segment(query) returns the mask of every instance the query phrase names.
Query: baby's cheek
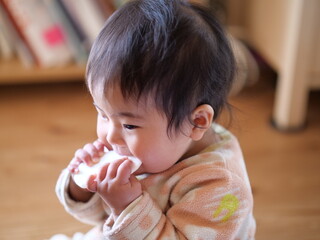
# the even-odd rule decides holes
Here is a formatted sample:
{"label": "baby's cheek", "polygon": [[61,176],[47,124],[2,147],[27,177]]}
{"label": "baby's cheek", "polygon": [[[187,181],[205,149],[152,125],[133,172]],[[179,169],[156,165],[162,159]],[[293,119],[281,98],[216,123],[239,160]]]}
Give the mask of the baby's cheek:
{"label": "baby's cheek", "polygon": [[107,141],[107,132],[108,128],[107,123],[105,123],[101,120],[100,120],[98,116],[97,125],[97,129],[96,127],[97,135],[98,139],[103,143],[106,145],[110,145],[109,144]]}

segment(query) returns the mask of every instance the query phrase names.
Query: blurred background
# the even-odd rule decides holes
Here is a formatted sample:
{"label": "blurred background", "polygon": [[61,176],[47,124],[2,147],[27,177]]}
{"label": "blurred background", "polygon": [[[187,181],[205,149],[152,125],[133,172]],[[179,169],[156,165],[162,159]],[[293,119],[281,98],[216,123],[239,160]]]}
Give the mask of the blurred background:
{"label": "blurred background", "polygon": [[[95,139],[96,112],[84,83],[85,64],[92,43],[104,22],[124,1],[97,0],[0,0],[0,213],[0,240],[18,239],[25,240],[46,239],[57,233],[72,234],[78,231],[87,231],[91,227],[82,224],[70,217],[59,203],[54,192],[55,183],[62,169],[67,166],[76,149]],[[233,121],[230,128],[239,139],[243,149],[255,200],[254,212],[257,222],[256,240],[268,240],[273,239],[312,240],[320,239],[320,43],[320,0],[192,0],[209,7],[224,25],[229,33],[238,66],[238,70],[229,100],[233,106]],[[224,117],[219,121],[224,122]]]}

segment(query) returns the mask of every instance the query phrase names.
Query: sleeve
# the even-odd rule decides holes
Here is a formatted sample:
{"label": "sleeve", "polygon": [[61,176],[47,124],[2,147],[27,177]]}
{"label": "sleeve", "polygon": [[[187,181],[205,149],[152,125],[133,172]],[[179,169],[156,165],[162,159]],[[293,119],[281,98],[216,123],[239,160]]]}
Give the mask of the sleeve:
{"label": "sleeve", "polygon": [[[180,180],[172,192],[168,204],[169,208],[164,213],[146,191],[145,193],[123,212],[114,223],[106,222],[104,226],[104,236],[108,239],[211,239],[235,239],[238,235],[239,230],[243,231],[242,226],[250,214],[252,209],[252,202],[251,191],[248,190],[246,184],[237,177],[226,171],[212,171],[208,169],[198,173],[190,174],[186,177]],[[252,239],[247,237],[240,239]]]}
{"label": "sleeve", "polygon": [[61,203],[64,207],[67,212],[81,222],[92,225],[96,225],[103,222],[107,217],[106,211],[103,206],[101,198],[96,194],[86,203],[73,201],[68,194],[68,187],[71,175],[67,169],[64,169],[60,175],[56,185],[56,189],[55,190],[58,198]]}

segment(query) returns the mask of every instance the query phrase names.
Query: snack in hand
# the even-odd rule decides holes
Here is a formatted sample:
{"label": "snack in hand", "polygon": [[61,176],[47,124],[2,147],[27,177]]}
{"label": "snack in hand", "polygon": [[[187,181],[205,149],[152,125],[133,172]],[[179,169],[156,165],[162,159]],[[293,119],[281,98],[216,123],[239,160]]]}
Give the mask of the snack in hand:
{"label": "snack in hand", "polygon": [[[83,188],[87,188],[87,184],[89,179],[91,175],[95,175],[99,173],[99,171],[105,164],[116,160],[125,157],[118,154],[114,151],[108,151],[102,156],[98,162],[91,166],[86,165],[85,163],[81,163],[78,168],[79,170],[78,172],[73,174],[73,179],[76,184],[80,187]],[[134,157],[128,157],[129,160],[133,162],[132,166],[131,173],[134,173],[139,168],[141,164],[140,160]]]}

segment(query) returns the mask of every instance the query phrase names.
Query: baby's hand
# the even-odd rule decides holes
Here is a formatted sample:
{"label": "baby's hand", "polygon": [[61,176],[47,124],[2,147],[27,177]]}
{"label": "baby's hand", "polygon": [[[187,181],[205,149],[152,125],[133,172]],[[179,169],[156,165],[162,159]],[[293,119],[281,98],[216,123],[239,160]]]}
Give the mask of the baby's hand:
{"label": "baby's hand", "polygon": [[142,194],[142,188],[140,183],[135,176],[131,174],[131,171],[133,163],[126,157],[125,157],[109,163],[108,163],[102,167],[97,177],[92,176],[89,180],[88,186],[88,190],[94,192],[98,192],[98,193],[104,201],[110,208],[114,215],[117,216],[132,202]]}
{"label": "baby's hand", "polygon": [[78,170],[79,165],[83,162],[89,166],[91,166],[98,161],[99,161],[100,157],[104,154],[104,151],[105,147],[103,143],[98,140],[94,141],[96,142],[86,144],[83,148],[77,150],[73,158],[70,162],[68,166],[68,170],[72,173],[76,173],[80,170]]}

